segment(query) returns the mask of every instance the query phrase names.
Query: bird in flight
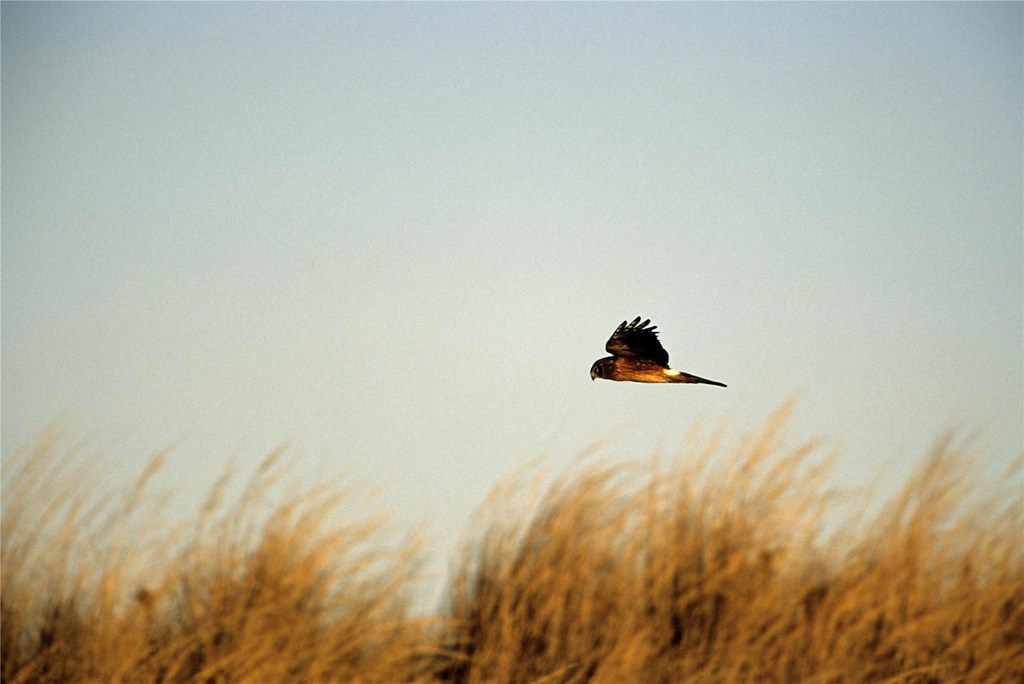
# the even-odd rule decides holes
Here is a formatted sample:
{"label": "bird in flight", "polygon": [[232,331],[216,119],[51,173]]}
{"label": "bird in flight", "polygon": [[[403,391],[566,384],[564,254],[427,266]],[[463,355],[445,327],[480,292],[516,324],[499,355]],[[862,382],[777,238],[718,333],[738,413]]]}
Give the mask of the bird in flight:
{"label": "bird in flight", "polygon": [[649,320],[643,321],[638,317],[628,324],[624,321],[618,326],[606,344],[606,349],[612,356],[599,359],[592,366],[590,373],[592,379],[599,378],[617,381],[628,381],[648,383],[699,383],[726,387],[725,384],[685,373],[669,367],[669,356],[657,337],[656,326],[648,326]]}

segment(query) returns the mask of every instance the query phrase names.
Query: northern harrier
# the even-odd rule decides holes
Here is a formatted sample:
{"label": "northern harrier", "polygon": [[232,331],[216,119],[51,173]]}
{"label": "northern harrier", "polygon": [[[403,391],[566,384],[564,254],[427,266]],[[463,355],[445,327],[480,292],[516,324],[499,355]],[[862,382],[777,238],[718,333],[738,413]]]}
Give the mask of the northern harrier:
{"label": "northern harrier", "polygon": [[624,321],[618,326],[606,344],[606,350],[613,355],[597,360],[593,365],[590,372],[592,380],[598,377],[611,380],[651,383],[699,383],[727,387],[722,383],[706,379],[669,368],[669,356],[657,337],[656,326],[647,327],[650,321],[646,320],[641,323],[639,316],[628,324]]}

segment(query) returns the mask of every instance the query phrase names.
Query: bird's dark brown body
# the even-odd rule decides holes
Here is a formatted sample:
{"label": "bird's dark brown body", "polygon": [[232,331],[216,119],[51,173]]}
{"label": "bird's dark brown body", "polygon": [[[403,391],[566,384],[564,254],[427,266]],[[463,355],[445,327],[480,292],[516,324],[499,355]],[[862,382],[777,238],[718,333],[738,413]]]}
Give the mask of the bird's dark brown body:
{"label": "bird's dark brown body", "polygon": [[607,357],[596,361],[592,370],[592,379],[599,377],[605,379],[617,381],[627,381],[651,383],[698,383],[715,385],[725,387],[726,385],[659,365],[649,361],[625,358]]}
{"label": "bird's dark brown body", "polygon": [[642,322],[638,317],[630,323],[623,322],[618,327],[606,344],[606,350],[613,355],[600,359],[594,363],[591,369],[591,379],[600,378],[617,381],[627,381],[647,383],[676,383],[707,384],[725,387],[725,384],[703,378],[670,368],[668,364],[668,355],[658,340],[655,326],[648,327],[649,320]]}

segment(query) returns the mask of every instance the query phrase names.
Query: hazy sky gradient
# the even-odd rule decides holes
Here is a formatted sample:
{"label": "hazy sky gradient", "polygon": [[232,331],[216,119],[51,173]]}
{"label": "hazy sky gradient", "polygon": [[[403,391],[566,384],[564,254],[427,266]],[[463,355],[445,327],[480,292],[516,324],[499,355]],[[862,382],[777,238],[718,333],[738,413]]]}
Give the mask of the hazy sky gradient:
{"label": "hazy sky gradient", "polygon": [[[894,459],[919,456],[950,423],[982,428],[988,456],[1003,468],[1021,454],[1024,399],[1022,12],[1021,3],[575,4],[48,4],[2,4],[2,442],[5,456],[61,414],[67,430],[119,455],[131,475],[157,447],[178,443],[171,473],[182,490],[204,489],[232,458],[246,465],[288,439],[317,474],[346,470],[362,481],[384,485],[381,499],[404,520],[425,521],[438,537],[458,533],[493,482],[540,455],[561,463],[595,440],[612,437],[617,457],[647,455],[659,444],[672,452],[697,418],[749,429],[782,401],[800,391],[794,439],[826,435],[847,446],[837,477],[860,485]],[[587,372],[617,323],[638,314],[653,319],[676,368],[728,383],[729,388],[592,383]]]}

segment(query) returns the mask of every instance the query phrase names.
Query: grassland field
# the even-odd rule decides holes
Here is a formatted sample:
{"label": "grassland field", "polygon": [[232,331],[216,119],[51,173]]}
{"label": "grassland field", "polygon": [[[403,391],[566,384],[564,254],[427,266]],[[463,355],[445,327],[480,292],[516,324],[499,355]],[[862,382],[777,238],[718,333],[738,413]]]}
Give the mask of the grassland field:
{"label": "grassland field", "polygon": [[828,479],[831,460],[820,443],[788,445],[784,429],[791,407],[783,407],[750,437],[732,439],[728,429],[707,437],[675,462],[587,458],[555,477],[501,482],[482,505],[435,611],[425,614],[413,606],[427,549],[414,540],[395,544],[384,520],[370,514],[340,523],[336,514],[348,495],[327,487],[311,488],[280,500],[269,496],[285,475],[283,454],[271,454],[234,499],[225,495],[232,475],[226,473],[188,524],[165,529],[153,522],[151,484],[166,456],[157,454],[134,486],[113,499],[82,485],[81,467],[58,437],[43,438],[12,455],[4,465],[0,541],[0,671],[3,683],[148,682],[260,683],[295,682],[621,683],[625,682],[946,683],[1024,682],[1024,504],[1019,461],[1005,488],[982,488],[973,476],[978,459],[970,439],[942,436],[901,490],[873,506],[870,517],[825,525],[839,500]]}

